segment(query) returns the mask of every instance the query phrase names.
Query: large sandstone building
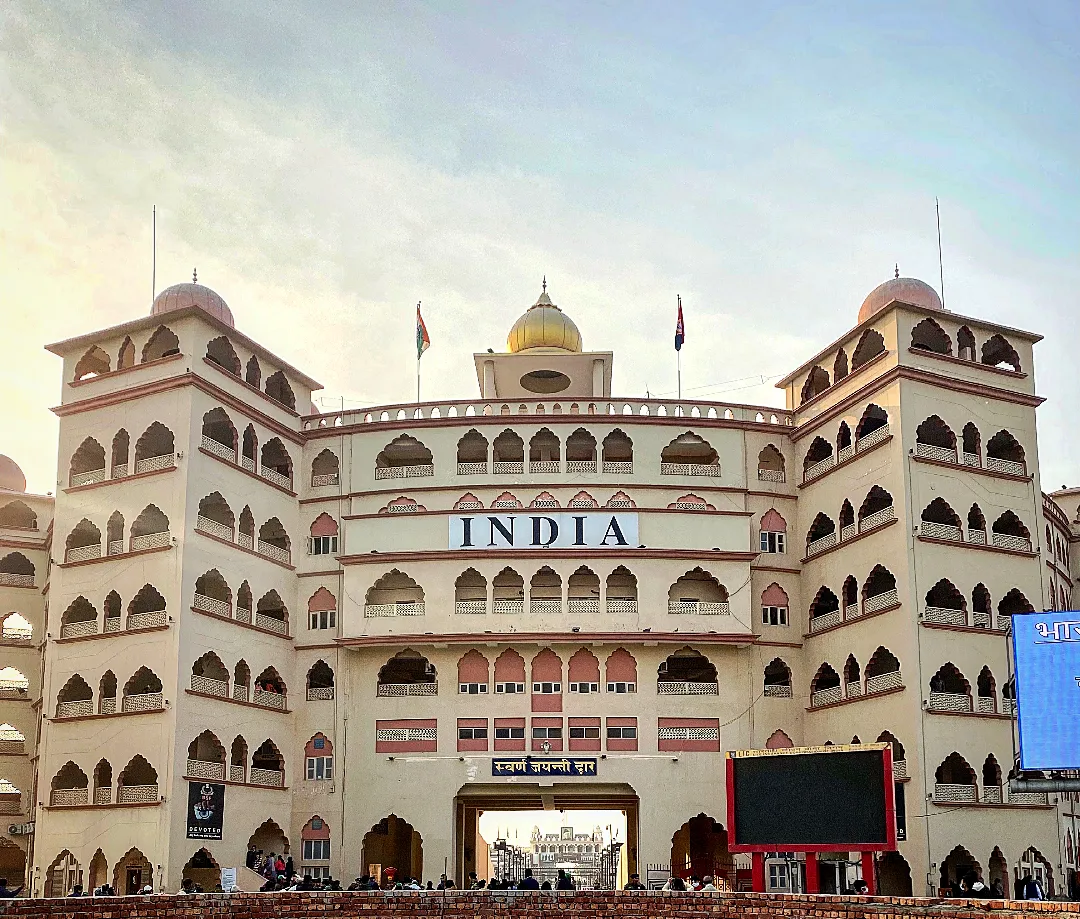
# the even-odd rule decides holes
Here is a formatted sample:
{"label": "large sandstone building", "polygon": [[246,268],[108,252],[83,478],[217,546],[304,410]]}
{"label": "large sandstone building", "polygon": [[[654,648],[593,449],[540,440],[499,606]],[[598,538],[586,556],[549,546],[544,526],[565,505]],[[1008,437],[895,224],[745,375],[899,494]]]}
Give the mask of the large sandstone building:
{"label": "large sandstone building", "polygon": [[[613,396],[613,353],[585,351],[576,325],[544,294],[511,328],[507,352],[474,354],[479,397],[318,414],[310,397],[319,384],[237,330],[225,301],[204,286],[183,283],[158,295],[149,316],[48,346],[63,361],[56,497],[32,495],[11,460],[0,466],[0,607],[5,677],[0,686],[0,805],[11,827],[0,839],[0,871],[39,895],[62,896],[74,883],[176,888],[184,874],[212,884],[217,867],[242,865],[248,845],[290,854],[301,871],[350,878],[376,865],[431,879],[447,866],[460,883],[488,854],[476,824],[483,810],[613,808],[627,812],[624,871],[656,865],[737,880],[725,829],[723,750],[883,740],[893,743],[903,842],[876,863],[883,891],[924,894],[973,866],[1007,886],[1029,870],[1060,893],[1077,869],[1076,797],[1009,793],[1015,719],[1007,637],[1013,612],[1073,605],[1080,491],[1041,492],[1031,333],[948,312],[926,283],[896,277],[869,294],[852,329],[783,379],[786,408]],[[199,796],[222,811],[219,831],[188,819]],[[775,888],[798,882],[783,869],[768,873]],[[541,775],[517,774],[527,754]]]}

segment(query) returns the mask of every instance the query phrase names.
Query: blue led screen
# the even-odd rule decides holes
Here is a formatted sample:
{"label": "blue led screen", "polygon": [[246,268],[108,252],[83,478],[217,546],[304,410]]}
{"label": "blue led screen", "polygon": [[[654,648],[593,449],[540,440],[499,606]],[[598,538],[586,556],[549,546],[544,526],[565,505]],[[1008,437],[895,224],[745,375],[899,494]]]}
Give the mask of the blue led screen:
{"label": "blue led screen", "polygon": [[1016,680],[1016,692],[1021,752],[1021,768],[1036,770],[1061,769],[1080,769],[1080,611],[1013,614],[1012,619]]}

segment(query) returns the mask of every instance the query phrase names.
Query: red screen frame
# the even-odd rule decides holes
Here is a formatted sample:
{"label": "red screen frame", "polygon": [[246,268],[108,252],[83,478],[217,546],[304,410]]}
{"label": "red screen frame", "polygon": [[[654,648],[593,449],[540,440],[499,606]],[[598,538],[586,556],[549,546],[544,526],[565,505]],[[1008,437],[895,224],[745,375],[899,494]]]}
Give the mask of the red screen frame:
{"label": "red screen frame", "polygon": [[[843,844],[813,844],[793,845],[787,842],[770,844],[737,844],[734,784],[734,757],[729,753],[725,758],[725,772],[727,799],[728,849],[732,852],[820,852],[857,851],[862,852],[897,851],[895,792],[895,780],[893,774],[892,749],[890,744],[881,749],[883,772],[887,838],[885,842],[863,842]],[[796,755],[803,751],[808,755],[844,755],[844,748],[828,753],[802,748],[792,748],[792,752],[778,755]]]}

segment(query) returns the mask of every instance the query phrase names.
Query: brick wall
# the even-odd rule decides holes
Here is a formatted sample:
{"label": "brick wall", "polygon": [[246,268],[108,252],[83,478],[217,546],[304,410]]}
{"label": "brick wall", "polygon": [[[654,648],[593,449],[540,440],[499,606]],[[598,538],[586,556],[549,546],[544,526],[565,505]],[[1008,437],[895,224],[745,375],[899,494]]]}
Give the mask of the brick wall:
{"label": "brick wall", "polygon": [[830,919],[891,919],[908,916],[930,919],[1028,919],[1041,912],[1080,917],[1080,904],[1049,902],[1038,903],[823,896],[783,896],[759,894],[583,893],[570,894],[452,893],[433,892],[416,894],[347,893],[213,894],[193,896],[162,895],[139,897],[15,900],[0,908],[7,916],[49,919],[194,919],[211,916],[233,919],[323,919],[329,915],[447,919],[552,919],[612,919],[616,917],[690,919],[701,915],[716,919]]}

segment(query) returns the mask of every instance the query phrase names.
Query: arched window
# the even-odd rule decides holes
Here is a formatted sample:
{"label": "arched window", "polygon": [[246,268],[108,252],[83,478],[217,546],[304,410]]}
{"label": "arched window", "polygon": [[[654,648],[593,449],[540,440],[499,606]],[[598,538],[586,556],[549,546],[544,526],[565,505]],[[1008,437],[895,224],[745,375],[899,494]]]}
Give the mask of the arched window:
{"label": "arched window", "polygon": [[558,437],[548,428],[541,428],[531,439],[529,445],[529,464],[530,472],[537,473],[548,473],[560,471],[561,453],[561,443]]}
{"label": "arched window", "polygon": [[1016,351],[1008,341],[1000,334],[995,334],[983,344],[981,351],[981,363],[986,366],[997,367],[1006,366],[1016,373],[1020,373],[1022,369],[1019,357]]}
{"label": "arched window", "polygon": [[917,350],[923,350],[945,355],[952,355],[952,342],[950,338],[938,323],[931,317],[926,317],[913,328],[911,339],[911,348]]}
{"label": "arched window", "polygon": [[843,379],[848,375],[849,371],[848,359],[846,351],[841,347],[835,356],[833,367],[833,379],[836,383]]}
{"label": "arched window", "polygon": [[291,541],[281,522],[276,517],[272,517],[261,526],[258,535],[257,549],[259,553],[286,564],[291,563]]}
{"label": "arched window", "polygon": [[493,613],[498,614],[515,614],[524,612],[524,581],[521,575],[508,566],[498,573],[492,580],[493,596]]}
{"label": "arched window", "polygon": [[861,695],[861,669],[857,660],[854,655],[849,654],[844,666],[843,675],[843,682],[845,689],[845,695],[850,698]]}
{"label": "arched window", "polygon": [[144,347],[142,353],[142,362],[145,363],[180,354],[180,346],[178,337],[168,327],[163,325],[157,328]]}
{"label": "arched window", "polygon": [[687,572],[670,586],[668,592],[668,614],[728,615],[730,611],[728,590],[712,574],[699,567]]}
{"label": "arched window", "polygon": [[208,729],[199,734],[189,745],[186,775],[193,778],[225,780],[225,770],[226,750],[214,733]]}
{"label": "arched window", "polygon": [[247,363],[245,371],[245,382],[256,388],[261,388],[262,373],[260,364],[256,356],[252,355]]}
{"label": "arched window", "polygon": [[782,483],[786,481],[784,457],[777,447],[769,443],[760,452],[758,456],[758,479],[762,481],[769,481]]}
{"label": "arched window", "polygon": [[77,382],[104,374],[109,373],[111,368],[111,361],[109,355],[97,345],[90,348],[79,360],[75,367],[73,381]]}
{"label": "arched window", "polygon": [[404,433],[392,441],[376,456],[375,479],[422,477],[434,475],[433,457],[431,452],[422,442]]}
{"label": "arched window", "polygon": [[229,505],[220,492],[214,492],[201,499],[199,506],[196,523],[197,529],[223,540],[230,542],[234,541],[235,529],[235,516]]}
{"label": "arched window", "polygon": [[836,442],[837,455],[841,460],[846,459],[853,453],[853,439],[850,427],[846,421],[841,421],[838,430]]}
{"label": "arched window", "polygon": [[881,334],[873,329],[868,329],[862,334],[851,359],[851,367],[852,373],[870,362],[873,358],[886,352],[884,340]]}
{"label": "arched window", "polygon": [[233,689],[233,698],[239,701],[248,701],[250,694],[251,678],[250,669],[244,660],[240,659],[234,668]]}
{"label": "arched window", "polygon": [[261,785],[275,787],[284,787],[285,771],[285,761],[277,746],[268,738],[260,746],[252,755],[249,782],[254,785]]}
{"label": "arched window", "polygon": [[112,804],[112,798],[113,768],[107,759],[101,759],[94,769],[93,780],[94,794],[93,803],[99,805]]}
{"label": "arched window", "polygon": [[953,803],[974,803],[977,799],[977,786],[976,775],[973,769],[959,753],[953,752],[939,765],[935,773],[936,782],[933,794],[934,801]]}
{"label": "arched window", "polygon": [[824,513],[819,512],[815,517],[807,533],[805,550],[808,557],[835,545],[837,541],[836,526],[833,520]]}
{"label": "arched window", "polygon": [[93,691],[87,682],[78,674],[74,674],[67,681],[57,695],[56,718],[75,717],[93,714]]}
{"label": "arched window", "polygon": [[[317,733],[305,744],[305,774],[308,781],[329,781],[333,779],[333,746],[330,740],[322,733]],[[328,841],[329,836],[328,831],[325,837]]]}
{"label": "arched window", "polygon": [[270,482],[288,490],[292,490],[292,481],[293,463],[290,455],[279,438],[275,437],[265,442],[261,449],[261,465],[260,474]]}
{"label": "arched window", "polygon": [[922,511],[920,532],[923,537],[956,541],[962,540],[963,536],[960,517],[943,498],[937,497]]}
{"label": "arched window", "polygon": [[0,629],[0,637],[7,641],[29,642],[33,636],[33,627],[29,620],[18,613],[9,613],[3,617]]}
{"label": "arched window", "polygon": [[312,476],[311,483],[312,487],[318,487],[339,484],[339,459],[330,449],[323,449],[314,459],[312,465]]}
{"label": "arched window", "polygon": [[191,691],[211,695],[225,697],[229,697],[229,673],[216,653],[208,651],[192,664]]}
{"label": "arched window", "polygon": [[320,659],[307,671],[306,679],[307,701],[326,701],[333,700],[335,696],[335,675],[333,669],[324,661]]}
{"label": "arched window", "polygon": [[906,767],[906,752],[901,742],[890,731],[883,731],[877,738],[877,742],[888,742],[892,747],[893,770],[895,778],[901,778],[906,777],[907,772]]}
{"label": "arched window", "polygon": [[529,612],[543,614],[556,614],[562,612],[562,580],[559,574],[548,566],[542,566],[533,576],[530,582],[529,605]]}
{"label": "arched window", "polygon": [[950,427],[936,414],[928,418],[919,425],[916,432],[916,455],[943,462],[953,463],[957,462],[957,439]]}
{"label": "arched window", "polygon": [[849,539],[856,535],[854,510],[850,501],[845,499],[841,507],[838,519],[840,530],[841,539]]}
{"label": "arched window", "polygon": [[636,660],[630,652],[623,648],[618,648],[609,655],[605,663],[605,679],[607,692],[619,694],[636,692],[637,678],[637,671]]}
{"label": "arched window", "polygon": [[510,429],[506,429],[494,439],[492,444],[493,470],[496,474],[516,474],[524,471],[524,443],[521,437]]}
{"label": "arched window", "polygon": [[84,517],[75,527],[68,536],[65,543],[65,562],[70,563],[101,557],[101,533],[97,526]]}
{"label": "arched window", "polygon": [[270,590],[259,599],[256,605],[254,623],[257,627],[283,635],[288,633],[288,610],[276,590]]}
{"label": "arched window", "polygon": [[338,523],[328,514],[323,511],[312,523],[310,529],[309,554],[314,555],[321,555],[336,554],[338,550]]}
{"label": "arched window", "polygon": [[831,386],[829,374],[825,369],[816,365],[809,373],[801,389],[800,404],[804,404],[827,390]]}
{"label": "arched window", "polygon": [[1000,766],[992,753],[987,755],[982,767],[983,791],[984,791],[983,800],[987,803],[1001,803],[1001,790],[1003,783]]}
{"label": "arched window", "polygon": [[997,472],[1020,476],[1027,475],[1025,451],[1013,435],[1006,430],[1002,430],[993,436],[986,445],[986,468]]}
{"label": "arched window", "polygon": [[160,679],[147,667],[143,667],[136,671],[124,686],[121,710],[125,712],[156,710],[163,708],[163,685]]}
{"label": "arched window", "polygon": [[903,688],[903,684],[899,661],[889,650],[879,646],[865,667],[866,689],[867,694],[882,692]]}
{"label": "arched window", "polygon": [[267,378],[264,389],[267,396],[293,412],[296,408],[295,395],[284,373],[280,369]]}
{"label": "arched window", "polygon": [[864,583],[862,588],[864,612],[869,613],[899,604],[895,577],[883,566],[879,564],[874,567]]}
{"label": "arched window", "polygon": [[154,586],[149,584],[144,584],[128,605],[128,616],[126,628],[130,630],[163,626],[167,624],[166,602],[164,598]]}
{"label": "arched window", "polygon": [[51,783],[50,806],[61,806],[84,805],[88,803],[88,792],[89,780],[85,773],[75,764],[69,761],[61,768],[53,778]]}
{"label": "arched window", "polygon": [[282,710],[286,710],[287,686],[275,667],[266,667],[255,679],[252,700],[255,704]]}
{"label": "arched window", "polygon": [[775,581],[765,589],[761,596],[762,620],[763,625],[784,626],[788,625],[788,609],[789,599],[787,594]]}
{"label": "arched window", "polygon": [[978,429],[974,423],[969,422],[964,425],[962,433],[962,441],[963,465],[977,467],[981,466],[981,436]]}
{"label": "arched window", "polygon": [[942,665],[930,680],[930,709],[935,710],[969,712],[972,708],[970,684],[959,669],[953,663],[949,662]]}
{"label": "arched window", "polygon": [[112,714],[117,711],[116,700],[118,692],[118,681],[113,671],[107,670],[102,676],[99,682],[99,712],[103,714]]}
{"label": "arched window", "polygon": [[112,478],[116,479],[126,477],[129,473],[129,461],[130,439],[128,432],[122,427],[114,437],[112,443]]}
{"label": "arched window", "polygon": [[840,676],[831,665],[826,662],[821,664],[811,682],[810,691],[810,704],[812,708],[841,701],[843,697],[843,689]]}
{"label": "arched window", "polygon": [[366,594],[365,618],[424,615],[424,591],[411,577],[397,569],[392,569],[377,580]]}
{"label": "arched window", "polygon": [[633,442],[621,429],[614,429],[602,441],[602,472],[610,474],[624,474],[633,472]]}
{"label": "arched window", "polygon": [[484,474],[488,472],[488,461],[489,445],[487,439],[475,429],[470,429],[457,443],[457,453],[458,475]]}
{"label": "arched window", "polygon": [[859,509],[858,516],[860,533],[884,524],[896,518],[892,495],[879,486],[875,485],[871,488]]}
{"label": "arched window", "polygon": [[559,502],[549,491],[543,491],[530,502],[530,508],[543,509],[554,509],[559,507]]}
{"label": "arched window", "polygon": [[768,738],[765,745],[765,749],[782,749],[794,747],[794,744],[790,737],[783,731],[778,729]]}
{"label": "arched window", "polygon": [[139,515],[133,523],[130,530],[129,550],[133,552],[148,549],[165,548],[171,544],[171,538],[169,534],[169,521],[166,515],[155,505],[149,504]]}
{"label": "arched window", "polygon": [[242,446],[241,464],[243,468],[250,472],[255,473],[257,470],[257,465],[258,439],[253,425],[249,424],[244,432]]}
{"label": "arched window", "polygon": [[438,690],[437,674],[436,669],[426,657],[410,649],[405,649],[388,660],[378,672],[377,695],[382,696],[430,695],[436,695]]}
{"label": "arched window", "polygon": [[774,509],[770,509],[761,518],[759,537],[759,550],[763,553],[786,553],[786,520]]}
{"label": "arched window", "polygon": [[459,693],[469,695],[487,694],[489,682],[489,663],[485,656],[478,651],[474,649],[467,652],[458,662],[458,677]]}
{"label": "arched window", "polygon": [[998,605],[999,627],[1000,627],[1002,617],[1010,617],[1015,614],[1029,612],[1033,612],[1034,608],[1021,591],[1017,588],[1013,588],[1006,593]]}
{"label": "arched window", "polygon": [[70,463],[69,476],[69,486],[74,487],[102,481],[106,479],[106,465],[104,448],[92,437],[87,437],[76,450],[72,456]]}
{"label": "arched window", "polygon": [[1022,551],[1031,551],[1031,545],[1030,532],[1015,513],[1010,510],[1002,513],[992,525],[991,541],[994,546]]}
{"label": "arched window", "polygon": [[599,505],[596,499],[586,491],[582,490],[572,497],[567,503],[567,507],[572,508],[598,508]]}
{"label": "arched window", "polygon": [[638,591],[637,578],[626,566],[618,566],[608,576],[606,583],[606,609],[608,613],[628,615],[636,615],[637,611]]}
{"label": "arched window", "polygon": [[572,614],[599,612],[600,594],[600,580],[597,574],[587,566],[581,566],[568,578],[567,585],[568,612]]}
{"label": "arched window", "polygon": [[852,618],[858,615],[859,597],[859,587],[857,579],[853,575],[849,575],[845,580],[842,589],[842,595],[844,618],[847,619]]}
{"label": "arched window", "polygon": [[600,666],[599,661],[587,648],[581,648],[569,659],[567,672],[569,692],[581,694],[596,693],[600,691]]}
{"label": "arched window", "polygon": [[336,597],[325,587],[319,587],[308,601],[309,623],[309,630],[327,630],[336,628]]}
{"label": "arched window", "polygon": [[505,649],[496,660],[494,666],[495,694],[521,694],[525,692],[525,661],[518,653],[511,649]]}
{"label": "arched window", "polygon": [[835,464],[832,445],[819,436],[814,438],[804,458],[803,465],[803,477],[806,482],[820,475]]}
{"label": "arched window", "polygon": [[14,551],[0,558],[0,586],[33,587],[35,578],[35,567],[29,559],[20,552]]}
{"label": "arched window", "polygon": [[225,409],[218,407],[209,411],[203,416],[202,429],[202,448],[210,453],[235,464],[237,451],[238,437],[236,429]]}
{"label": "arched window", "polygon": [[229,339],[225,336],[219,336],[208,343],[206,354],[206,359],[222,368],[239,379],[242,374],[241,363]]}
{"label": "arched window", "polygon": [[719,456],[713,447],[703,438],[691,432],[686,432],[673,439],[661,452],[661,474],[678,475],[700,475],[717,477],[721,474]]}
{"label": "arched window", "polygon": [[960,359],[970,361],[975,361],[976,355],[976,344],[974,335],[966,325],[960,328],[957,334],[958,355]]}
{"label": "arched window", "polygon": [[889,436],[890,431],[887,411],[875,404],[869,404],[865,410],[856,428],[855,434],[857,452],[868,448]]}
{"label": "arched window", "polygon": [[695,650],[687,647],[670,654],[658,667],[658,693],[676,695],[718,694],[717,669],[706,656]]}
{"label": "arched window", "polygon": [[173,467],[175,463],[174,452],[175,448],[173,432],[160,422],[153,422],[136,441],[134,473],[138,474]]}
{"label": "arched window", "polygon": [[984,666],[977,677],[977,709],[979,713],[988,714],[995,713],[997,709],[996,700],[996,682],[988,666]]}
{"label": "arched window", "polygon": [[567,472],[597,472],[597,446],[595,437],[585,429],[579,427],[571,434],[566,443]]}
{"label": "arched window", "polygon": [[963,626],[967,625],[967,604],[964,597],[951,581],[943,577],[926,593],[926,605],[923,615],[924,621],[932,623]]}
{"label": "arched window", "polygon": [[135,365],[135,347],[129,335],[124,340],[118,353],[117,370],[129,368]]}
{"label": "arched window", "polygon": [[792,698],[792,675],[789,667],[782,659],[776,658],[765,667],[764,674],[763,693],[765,697],[771,697]]}

